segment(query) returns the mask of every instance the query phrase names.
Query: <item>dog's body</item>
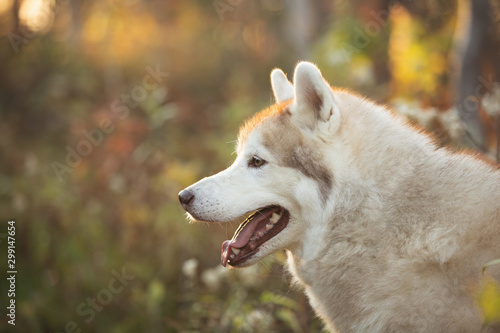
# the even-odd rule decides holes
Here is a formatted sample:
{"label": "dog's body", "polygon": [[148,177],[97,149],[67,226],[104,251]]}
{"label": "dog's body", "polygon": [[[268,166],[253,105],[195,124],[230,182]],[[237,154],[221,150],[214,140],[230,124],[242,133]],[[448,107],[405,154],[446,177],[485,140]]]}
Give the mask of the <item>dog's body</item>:
{"label": "dog's body", "polygon": [[[490,261],[500,257],[500,172],[493,167],[468,155],[457,155],[436,147],[427,136],[409,127],[382,107],[347,92],[331,89],[313,64],[302,63],[296,68],[293,87],[279,69],[272,72],[273,90],[278,103],[254,117],[240,132],[237,160],[227,170],[198,182],[180,193],[181,203],[194,219],[209,221],[229,221],[261,208],[261,217],[256,213],[242,224],[231,241],[223,244],[222,263],[237,266],[249,265],[278,250],[287,249],[289,268],[298,284],[304,286],[313,307],[331,331],[348,332],[464,332],[495,331],[499,326],[483,327],[482,316],[474,301],[474,295],[483,280],[482,267]],[[487,272],[500,281],[500,266],[490,266]]]}

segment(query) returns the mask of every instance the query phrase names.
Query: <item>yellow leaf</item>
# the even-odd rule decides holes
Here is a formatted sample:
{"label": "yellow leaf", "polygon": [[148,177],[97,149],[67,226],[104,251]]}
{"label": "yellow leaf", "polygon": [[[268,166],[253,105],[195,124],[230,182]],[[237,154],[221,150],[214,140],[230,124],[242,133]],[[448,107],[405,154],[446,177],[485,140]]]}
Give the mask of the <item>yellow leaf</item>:
{"label": "yellow leaf", "polygon": [[484,316],[484,320],[486,324],[493,322],[500,322],[500,286],[495,280],[490,277],[488,277],[485,282],[481,287],[478,294],[477,299],[479,306],[482,311]]}

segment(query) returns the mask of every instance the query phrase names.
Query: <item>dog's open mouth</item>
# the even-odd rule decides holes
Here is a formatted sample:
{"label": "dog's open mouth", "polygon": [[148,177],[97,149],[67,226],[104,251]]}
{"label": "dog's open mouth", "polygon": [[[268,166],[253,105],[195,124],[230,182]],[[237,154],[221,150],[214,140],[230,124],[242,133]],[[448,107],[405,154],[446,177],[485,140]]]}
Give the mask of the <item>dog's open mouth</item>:
{"label": "dog's open mouth", "polygon": [[234,234],[232,239],[224,241],[222,245],[221,264],[225,267],[229,261],[230,266],[237,266],[244,263],[248,259],[256,253],[261,245],[281,232],[287,225],[289,221],[289,212],[285,209],[279,206],[270,206],[258,210],[254,212],[243,222],[239,226]]}

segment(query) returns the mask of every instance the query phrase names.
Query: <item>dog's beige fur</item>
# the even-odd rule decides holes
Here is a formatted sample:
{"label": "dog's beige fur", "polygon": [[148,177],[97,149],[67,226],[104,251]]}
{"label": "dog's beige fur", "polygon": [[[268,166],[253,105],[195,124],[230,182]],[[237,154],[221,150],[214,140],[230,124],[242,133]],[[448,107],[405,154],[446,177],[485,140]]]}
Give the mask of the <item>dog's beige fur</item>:
{"label": "dog's beige fur", "polygon": [[[490,165],[470,155],[453,153],[437,147],[428,136],[410,127],[383,107],[348,92],[331,89],[315,66],[309,63],[300,63],[296,68],[293,86],[280,70],[274,70],[271,77],[277,104],[257,116],[242,128],[239,139],[238,157],[232,167],[189,187],[197,195],[188,210],[194,218],[211,221],[228,221],[248,211],[271,204],[281,205],[290,212],[290,222],[282,232],[264,244],[247,264],[251,264],[280,249],[287,249],[289,268],[297,283],[304,287],[312,306],[331,331],[346,332],[475,332],[500,330],[500,325],[483,327],[483,319],[474,299],[475,293],[483,282],[482,267],[488,262],[500,257],[500,172]],[[259,170],[248,170],[247,161],[252,155],[258,155],[269,162]],[[490,266],[486,273],[500,281],[500,266]]]}

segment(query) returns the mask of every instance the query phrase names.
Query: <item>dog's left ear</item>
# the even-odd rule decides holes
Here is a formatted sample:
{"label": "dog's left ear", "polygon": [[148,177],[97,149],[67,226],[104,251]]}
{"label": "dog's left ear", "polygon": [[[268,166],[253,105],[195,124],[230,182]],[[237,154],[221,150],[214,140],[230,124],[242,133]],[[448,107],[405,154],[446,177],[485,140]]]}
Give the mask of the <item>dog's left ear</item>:
{"label": "dog's left ear", "polygon": [[336,131],[340,124],[340,113],[334,99],[333,93],[329,85],[323,78],[318,68],[310,62],[300,62],[296,67],[294,75],[295,99],[293,107],[294,118],[297,125],[313,130],[320,124],[327,125],[328,130],[332,132]]}
{"label": "dog's left ear", "polygon": [[271,73],[271,83],[274,96],[277,103],[292,99],[294,95],[294,90],[292,84],[288,80],[286,76],[282,70],[275,68]]}

